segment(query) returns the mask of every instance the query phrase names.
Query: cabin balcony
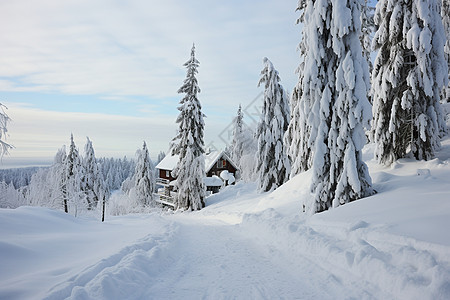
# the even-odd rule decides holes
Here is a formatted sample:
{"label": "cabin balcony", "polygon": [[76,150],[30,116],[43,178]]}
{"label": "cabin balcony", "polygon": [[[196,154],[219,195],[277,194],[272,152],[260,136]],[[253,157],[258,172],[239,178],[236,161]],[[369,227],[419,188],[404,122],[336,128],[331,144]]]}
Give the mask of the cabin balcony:
{"label": "cabin balcony", "polygon": [[167,179],[163,178],[156,178],[156,184],[166,187],[168,187],[170,183],[171,182]]}

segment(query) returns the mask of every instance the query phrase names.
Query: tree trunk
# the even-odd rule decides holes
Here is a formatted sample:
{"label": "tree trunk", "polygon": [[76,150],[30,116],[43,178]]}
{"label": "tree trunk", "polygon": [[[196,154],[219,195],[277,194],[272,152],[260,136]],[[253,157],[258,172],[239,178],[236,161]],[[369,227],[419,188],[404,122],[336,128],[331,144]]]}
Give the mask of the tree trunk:
{"label": "tree trunk", "polygon": [[103,197],[102,212],[102,222],[104,222],[105,216],[105,197]]}
{"label": "tree trunk", "polygon": [[63,201],[65,213],[68,213],[67,196],[67,192],[63,186]]}

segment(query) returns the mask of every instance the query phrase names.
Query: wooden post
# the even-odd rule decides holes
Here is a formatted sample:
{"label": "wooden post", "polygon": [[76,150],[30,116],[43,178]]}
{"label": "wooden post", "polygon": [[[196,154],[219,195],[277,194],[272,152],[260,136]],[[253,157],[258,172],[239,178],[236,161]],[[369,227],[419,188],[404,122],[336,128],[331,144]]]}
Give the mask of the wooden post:
{"label": "wooden post", "polygon": [[105,198],[105,196],[103,196],[102,212],[102,222],[104,222],[105,216],[105,201],[106,203]]}

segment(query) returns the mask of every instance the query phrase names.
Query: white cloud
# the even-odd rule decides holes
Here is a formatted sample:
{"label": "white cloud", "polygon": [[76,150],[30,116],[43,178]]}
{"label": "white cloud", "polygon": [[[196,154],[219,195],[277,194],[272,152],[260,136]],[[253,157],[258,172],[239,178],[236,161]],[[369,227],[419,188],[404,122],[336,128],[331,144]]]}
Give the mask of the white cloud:
{"label": "white cloud", "polygon": [[53,91],[70,94],[144,95],[157,99],[174,96],[184,76],[182,65],[189,55],[189,51],[192,41],[197,43],[198,56],[201,63],[199,78],[204,92],[213,99],[212,104],[226,100],[236,103],[233,98],[247,98],[252,96],[262,66],[261,59],[266,56],[279,65],[281,76],[291,84],[295,78],[294,71],[297,64],[295,48],[299,40],[294,34],[299,29],[294,27],[295,15],[295,4],[290,1],[262,1],[257,4],[234,1],[219,4],[208,1],[101,1],[36,1],[17,0],[1,2],[0,7],[0,26],[5,29],[0,38],[2,46],[0,58],[0,77],[15,77],[17,81],[1,85],[4,91]]}

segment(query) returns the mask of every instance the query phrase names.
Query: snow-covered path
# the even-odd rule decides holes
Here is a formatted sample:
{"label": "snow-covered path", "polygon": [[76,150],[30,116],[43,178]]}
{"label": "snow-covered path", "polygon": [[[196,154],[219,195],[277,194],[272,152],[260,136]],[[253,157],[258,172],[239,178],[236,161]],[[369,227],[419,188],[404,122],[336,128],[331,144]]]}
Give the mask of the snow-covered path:
{"label": "snow-covered path", "polygon": [[348,286],[327,269],[326,265],[322,266],[310,259],[296,253],[288,254],[267,242],[263,243],[257,238],[252,238],[253,231],[249,232],[235,225],[191,215],[182,216],[178,214],[176,222],[171,222],[163,236],[151,234],[124,248],[120,251],[86,268],[75,276],[53,287],[46,299],[88,299],[92,298],[107,299],[284,299],[343,299],[351,297],[359,299],[375,299],[380,294],[371,284],[358,282],[357,278],[348,274],[353,280],[347,280]]}

